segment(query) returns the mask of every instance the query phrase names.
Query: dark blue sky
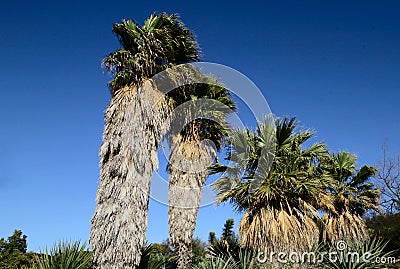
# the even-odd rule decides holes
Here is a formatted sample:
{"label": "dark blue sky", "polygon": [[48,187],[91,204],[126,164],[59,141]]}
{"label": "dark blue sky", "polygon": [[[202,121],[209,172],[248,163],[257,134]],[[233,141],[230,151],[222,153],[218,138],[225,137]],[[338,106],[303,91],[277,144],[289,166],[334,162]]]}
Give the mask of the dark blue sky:
{"label": "dark blue sky", "polygon": [[[400,151],[398,109],[400,82],[400,4],[396,1],[278,1],[247,1],[243,2],[225,1],[127,1],[123,2],[105,1],[6,1],[0,7],[0,88],[1,92],[0,173],[0,196],[2,203],[0,218],[0,237],[9,236],[16,227],[28,235],[29,250],[37,250],[60,239],[78,239],[87,240],[98,181],[98,153],[103,126],[103,112],[110,98],[107,86],[108,77],[101,69],[101,58],[118,47],[118,43],[111,31],[112,23],[128,17],[140,22],[156,10],[179,13],[183,21],[196,33],[206,61],[220,63],[236,69],[249,77],[263,92],[273,112],[278,115],[298,116],[302,126],[317,130],[317,139],[326,142],[332,151],[345,149],[359,155],[359,164],[375,164],[381,157],[380,147],[386,138],[393,152]],[[224,221],[229,217],[239,218],[228,206],[222,207],[209,206],[200,210],[197,234],[205,239],[210,230],[220,231]],[[148,241],[160,241],[167,237],[167,207],[152,201],[150,207]]]}

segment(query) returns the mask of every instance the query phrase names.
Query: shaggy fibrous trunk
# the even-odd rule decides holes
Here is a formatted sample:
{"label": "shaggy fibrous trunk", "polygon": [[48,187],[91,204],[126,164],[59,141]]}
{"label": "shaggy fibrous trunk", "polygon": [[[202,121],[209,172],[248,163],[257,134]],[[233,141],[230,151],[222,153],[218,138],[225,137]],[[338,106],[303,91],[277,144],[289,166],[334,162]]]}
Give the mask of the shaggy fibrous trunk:
{"label": "shaggy fibrous trunk", "polygon": [[169,231],[171,242],[178,255],[177,266],[178,269],[185,269],[189,268],[192,260],[192,240],[196,224],[198,210],[201,202],[202,192],[202,188],[205,183],[208,174],[207,170],[211,163],[212,159],[211,150],[197,140],[187,141],[178,135],[174,137],[172,144],[172,149],[168,168],[170,172],[169,183]]}
{"label": "shaggy fibrous trunk", "polygon": [[114,94],[105,114],[105,126],[103,136],[103,142],[100,149],[100,179],[96,199],[96,208],[92,221],[90,236],[90,241],[93,251],[94,268],[109,269],[117,269],[132,268],[140,263],[141,250],[145,246],[150,183],[153,169],[157,169],[158,163],[157,154],[158,124],[163,116],[162,105],[158,104],[160,100],[160,94],[150,81],[146,81],[139,89],[133,86],[121,89]]}

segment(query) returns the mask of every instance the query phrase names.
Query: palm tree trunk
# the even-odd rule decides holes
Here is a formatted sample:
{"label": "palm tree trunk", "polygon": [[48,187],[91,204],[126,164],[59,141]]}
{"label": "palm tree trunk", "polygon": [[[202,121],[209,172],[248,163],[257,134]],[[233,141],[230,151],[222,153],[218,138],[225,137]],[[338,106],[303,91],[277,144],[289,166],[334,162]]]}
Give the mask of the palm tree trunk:
{"label": "palm tree trunk", "polygon": [[169,231],[171,242],[178,255],[177,269],[185,269],[189,268],[192,261],[192,240],[196,224],[198,210],[201,202],[202,192],[202,188],[205,183],[208,173],[208,168],[211,163],[211,158],[210,149],[203,145],[198,141],[184,141],[180,135],[174,137],[172,144],[172,149],[168,168],[170,172],[169,185]]}
{"label": "palm tree trunk", "polygon": [[105,127],[103,135],[103,142],[100,149],[100,181],[96,197],[96,209],[92,221],[90,236],[90,241],[93,251],[94,268],[118,269],[131,268],[139,264],[142,250],[146,242],[146,233],[150,183],[153,169],[157,168],[158,164],[156,144],[158,126],[154,126],[155,114],[161,112],[156,110],[154,104],[157,93],[151,83],[145,83],[141,88],[127,87],[119,91],[112,99],[105,113]]}

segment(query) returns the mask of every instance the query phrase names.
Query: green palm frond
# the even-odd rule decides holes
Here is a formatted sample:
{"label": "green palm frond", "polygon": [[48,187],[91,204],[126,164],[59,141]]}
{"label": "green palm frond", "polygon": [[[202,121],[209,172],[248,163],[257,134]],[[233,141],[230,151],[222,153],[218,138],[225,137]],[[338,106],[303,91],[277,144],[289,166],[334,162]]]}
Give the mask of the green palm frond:
{"label": "green palm frond", "polygon": [[187,65],[167,70],[169,74],[169,79],[176,80],[176,85],[182,85],[167,93],[167,97],[171,102],[171,109],[179,108],[185,110],[178,114],[175,114],[171,119],[171,126],[176,126],[177,128],[173,128],[166,136],[170,139],[179,132],[185,141],[204,140],[209,140],[213,142],[217,151],[222,148],[224,140],[228,135],[230,127],[227,121],[227,116],[235,111],[236,106],[231,97],[230,93],[221,82],[211,75],[206,75],[193,65]]}
{"label": "green palm frond", "polygon": [[[332,200],[330,196],[326,194],[326,179],[320,165],[321,161],[329,156],[327,148],[323,143],[317,143],[307,148],[303,145],[312,138],[314,133],[310,131],[295,130],[297,124],[294,118],[290,119],[284,118],[275,122],[276,127],[268,122],[260,123],[256,131],[247,130],[235,131],[229,141],[234,145],[228,158],[234,165],[235,171],[242,172],[235,174],[225,172],[223,177],[213,185],[218,194],[218,202],[231,202],[236,209],[246,213],[240,225],[240,231],[243,245],[254,249],[268,247],[274,250],[290,246],[299,249],[311,244],[318,239],[318,228],[315,220],[319,218],[316,207],[325,202],[331,209]],[[269,147],[266,154],[261,155],[263,148],[272,144],[273,148]],[[252,183],[255,179],[259,183],[256,189],[252,188]],[[283,230],[287,237],[282,237]]]}
{"label": "green palm frond", "polygon": [[328,208],[322,205],[322,209],[326,212],[322,219],[325,224],[325,228],[322,232],[325,240],[335,241],[340,240],[357,239],[364,240],[368,239],[368,232],[365,224],[361,217],[368,210],[374,210],[380,213],[379,206],[379,200],[380,194],[379,189],[375,188],[370,180],[376,172],[376,168],[369,166],[363,166],[357,172],[356,156],[346,152],[340,152],[331,156],[331,158],[324,160],[323,165],[329,179],[327,183],[327,191],[333,201],[333,208]]}
{"label": "green palm frond", "polygon": [[289,120],[288,118],[279,119],[276,124],[276,132],[277,148],[281,148],[284,145],[290,142],[290,138],[293,133],[293,132],[297,126],[296,117],[295,119],[294,117]]}
{"label": "green palm frond", "polygon": [[142,26],[130,19],[113,25],[113,30],[123,48],[115,51],[106,56],[103,62],[105,68],[113,74],[114,78],[109,84],[110,89],[113,94],[119,89],[132,85],[140,86],[143,80],[150,78],[159,72],[169,67],[179,64],[191,62],[199,60],[199,48],[194,36],[188,28],[182,23],[177,15],[169,15],[165,13],[154,14],[147,18]]}
{"label": "green palm frond", "polygon": [[379,189],[375,188],[370,180],[376,174],[376,168],[371,166],[362,166],[359,171],[356,171],[356,156],[346,152],[341,152],[333,155],[326,168],[332,179],[330,186],[330,193],[335,199],[335,205],[338,212],[348,211],[354,214],[363,215],[367,209],[371,209],[378,210],[378,203],[380,195]]}

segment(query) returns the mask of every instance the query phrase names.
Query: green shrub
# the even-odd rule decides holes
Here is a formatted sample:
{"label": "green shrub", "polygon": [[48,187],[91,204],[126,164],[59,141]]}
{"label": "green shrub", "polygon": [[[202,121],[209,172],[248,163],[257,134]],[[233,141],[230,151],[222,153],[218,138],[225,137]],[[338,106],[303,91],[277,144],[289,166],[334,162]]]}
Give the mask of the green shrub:
{"label": "green shrub", "polygon": [[386,251],[396,251],[396,256],[400,256],[400,213],[395,214],[377,215],[370,218],[366,221],[370,234],[388,241],[388,243],[386,247]]}

